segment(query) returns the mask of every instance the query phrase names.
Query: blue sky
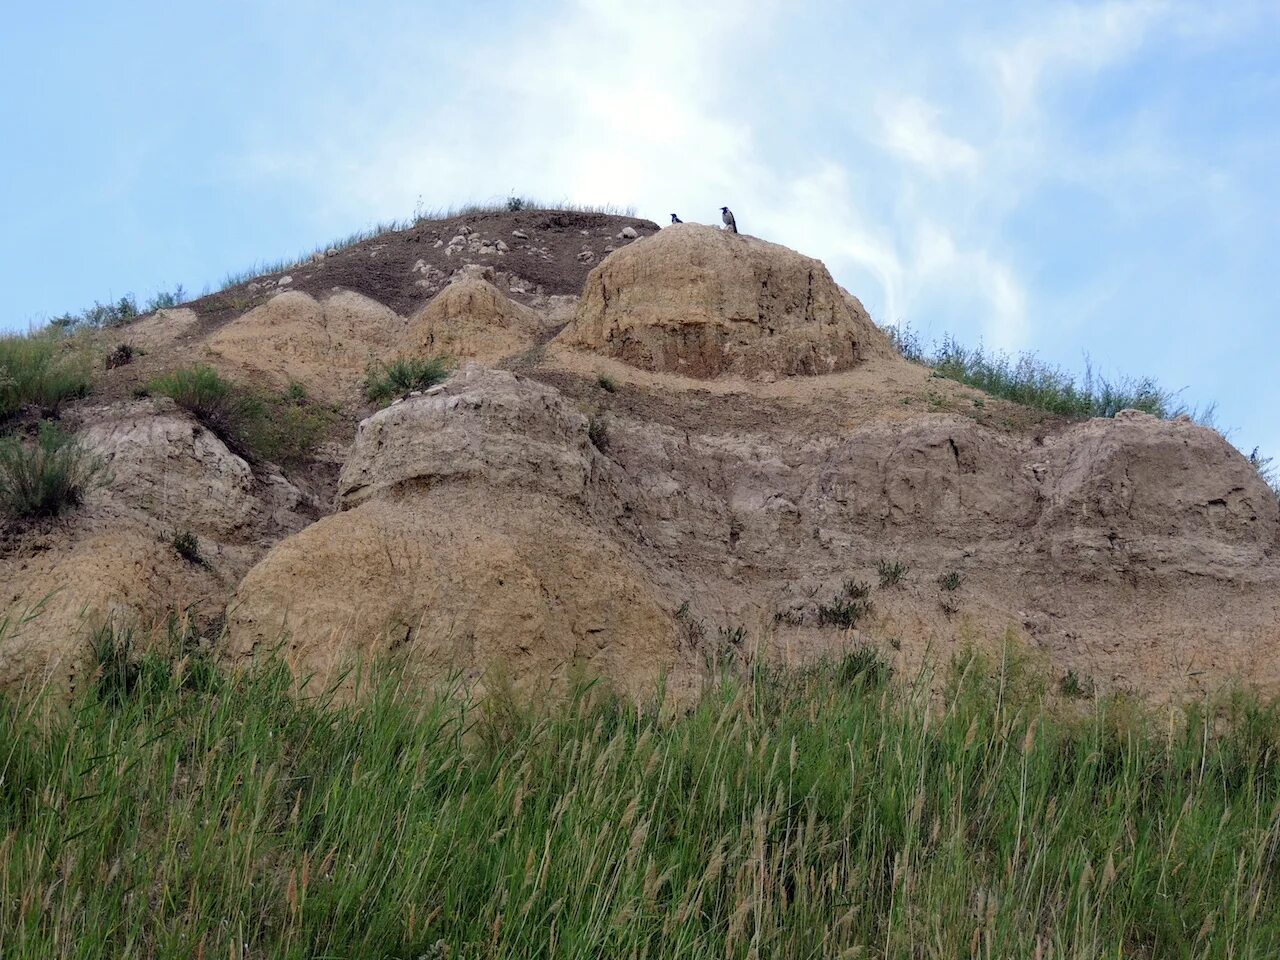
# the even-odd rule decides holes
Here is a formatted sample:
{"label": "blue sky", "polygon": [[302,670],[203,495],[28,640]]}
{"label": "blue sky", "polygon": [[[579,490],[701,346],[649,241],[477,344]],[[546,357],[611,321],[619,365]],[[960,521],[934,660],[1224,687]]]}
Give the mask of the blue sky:
{"label": "blue sky", "polygon": [[1219,423],[1241,448],[1280,452],[1280,3],[1129,0],[1073,3],[911,2],[894,4],[773,0],[345,3],[224,1],[217,3],[31,3],[8,10],[0,42],[0,208],[0,324],[12,329],[130,291],[140,297],[180,282],[194,292],[236,269],[299,252],[382,219],[517,192],[546,198],[634,205],[642,216],[714,220],[722,203],[733,206],[742,229],[820,257],[878,319],[1010,350],[1029,349],[1078,371],[1087,353],[1102,373],[1152,374],[1196,405],[1217,401]]}

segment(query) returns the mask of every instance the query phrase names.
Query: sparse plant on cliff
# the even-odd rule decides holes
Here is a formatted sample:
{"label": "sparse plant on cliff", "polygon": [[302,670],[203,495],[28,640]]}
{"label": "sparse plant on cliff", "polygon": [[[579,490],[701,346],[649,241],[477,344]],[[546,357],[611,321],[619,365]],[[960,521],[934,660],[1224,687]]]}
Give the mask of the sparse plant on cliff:
{"label": "sparse plant on cliff", "polygon": [[850,629],[871,612],[874,605],[870,599],[870,588],[868,584],[846,579],[840,592],[834,596],[826,603],[817,604],[818,626],[832,625],[845,629]]}
{"label": "sparse plant on cliff", "polygon": [[880,588],[887,588],[900,584],[908,570],[908,566],[897,560],[880,559],[877,564]]}
{"label": "sparse plant on cliff", "polygon": [[602,374],[597,375],[597,385],[602,389],[609,393],[614,393],[617,389],[617,383],[615,379],[607,374]]}
{"label": "sparse plant on cliff", "polygon": [[65,432],[54,423],[45,420],[40,426],[38,435],[32,440],[14,436],[0,441],[0,505],[13,516],[26,518],[55,516],[82,503],[84,497],[103,476],[103,462],[83,447],[77,438]]}
{"label": "sparse plant on cliff", "polygon": [[605,453],[609,447],[609,433],[607,423],[603,416],[595,415],[590,418],[588,424],[588,438],[592,445],[601,453]]}
{"label": "sparse plant on cliff", "polygon": [[54,415],[65,401],[86,396],[90,385],[87,366],[84,356],[74,350],[66,339],[53,333],[41,333],[0,337],[0,420],[8,418],[27,407],[34,407],[44,416]]}
{"label": "sparse plant on cliff", "polygon": [[445,357],[426,358],[401,358],[388,363],[374,363],[366,370],[365,393],[370,402],[381,404],[414,391],[424,390],[448,378],[451,368],[451,362]]}
{"label": "sparse plant on cliff", "polygon": [[210,366],[194,366],[173,371],[152,381],[148,386],[149,393],[170,397],[235,451],[251,459],[267,460],[283,465],[295,464],[308,458],[326,433],[333,419],[332,412],[289,395],[279,396],[252,390],[226,379]]}
{"label": "sparse plant on cliff", "polygon": [[176,552],[186,561],[195,566],[205,566],[206,562],[201,552],[198,538],[191,531],[184,530],[175,533],[171,540],[171,544]]}
{"label": "sparse plant on cliff", "polygon": [[960,572],[953,570],[941,575],[938,580],[938,585],[943,591],[952,592],[956,591],[962,584],[963,578]]}

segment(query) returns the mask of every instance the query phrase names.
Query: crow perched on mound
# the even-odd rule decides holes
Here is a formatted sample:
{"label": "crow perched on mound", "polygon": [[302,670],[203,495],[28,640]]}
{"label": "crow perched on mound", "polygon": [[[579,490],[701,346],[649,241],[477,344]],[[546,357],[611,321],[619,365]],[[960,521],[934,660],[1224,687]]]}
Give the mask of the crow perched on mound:
{"label": "crow perched on mound", "polygon": [[736,234],[738,231],[734,216],[727,206],[721,207],[723,222],[726,228]]}
{"label": "crow perched on mound", "polygon": [[678,224],[683,222],[675,213],[671,213],[671,224]]}

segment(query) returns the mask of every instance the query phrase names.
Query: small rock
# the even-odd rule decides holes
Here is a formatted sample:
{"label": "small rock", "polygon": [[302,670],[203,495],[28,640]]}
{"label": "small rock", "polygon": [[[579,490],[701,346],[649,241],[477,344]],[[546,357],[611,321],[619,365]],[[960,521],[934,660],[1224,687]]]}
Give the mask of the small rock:
{"label": "small rock", "polygon": [[503,241],[500,240],[495,243],[496,249],[500,252],[507,252],[509,248],[507,244]]}
{"label": "small rock", "polygon": [[459,233],[464,237],[468,236],[474,231],[470,227],[464,224],[459,229]]}
{"label": "small rock", "polygon": [[286,275],[278,279],[277,284],[279,286],[285,286],[292,283],[293,279],[291,275]]}
{"label": "small rock", "polygon": [[443,239],[439,239],[432,245],[436,248],[441,247],[444,243]]}
{"label": "small rock", "polygon": [[449,242],[449,246],[462,246],[466,244],[466,235],[455,235]]}
{"label": "small rock", "polygon": [[326,256],[332,256],[337,254],[338,250],[332,247],[326,250],[325,253]]}
{"label": "small rock", "polygon": [[580,230],[580,234],[583,236],[590,236],[590,232],[591,231],[583,229],[585,230]]}
{"label": "small rock", "polygon": [[320,262],[324,260],[326,255],[324,252],[315,252],[310,259],[312,263],[316,263]]}
{"label": "small rock", "polygon": [[529,238],[527,234],[523,231],[518,229],[511,232],[512,237],[519,240],[528,240]]}
{"label": "small rock", "polygon": [[622,229],[618,235],[621,238],[629,240],[637,239],[638,235],[637,231],[632,226],[627,226]]}
{"label": "small rock", "polygon": [[614,251],[615,247],[611,245],[604,247],[604,253],[610,253]]}
{"label": "small rock", "polygon": [[593,251],[589,250],[583,250],[578,254],[577,259],[580,262],[585,263],[594,259],[595,255]]}

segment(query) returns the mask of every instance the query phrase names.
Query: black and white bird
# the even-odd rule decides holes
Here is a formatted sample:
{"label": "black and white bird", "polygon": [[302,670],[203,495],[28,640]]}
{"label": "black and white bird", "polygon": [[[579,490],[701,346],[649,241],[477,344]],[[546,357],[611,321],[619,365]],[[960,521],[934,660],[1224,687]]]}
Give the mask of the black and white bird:
{"label": "black and white bird", "polygon": [[738,232],[734,216],[727,206],[721,207],[722,215],[722,220],[726,228],[736,234]]}
{"label": "black and white bird", "polygon": [[683,222],[675,213],[671,213],[671,224],[678,224]]}

